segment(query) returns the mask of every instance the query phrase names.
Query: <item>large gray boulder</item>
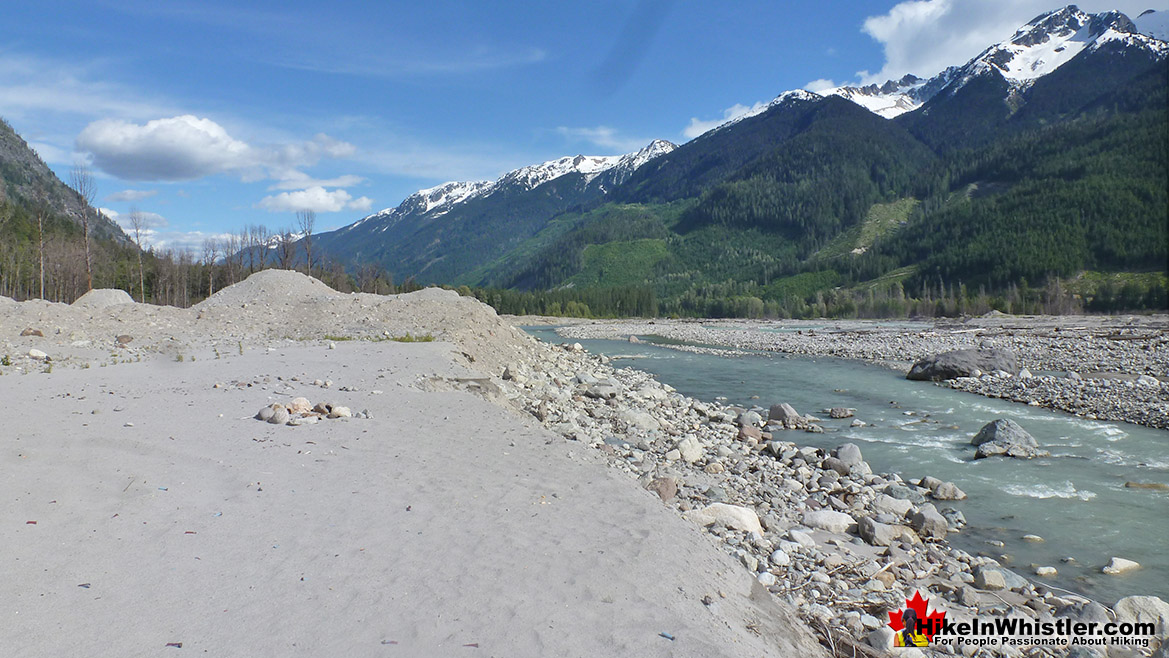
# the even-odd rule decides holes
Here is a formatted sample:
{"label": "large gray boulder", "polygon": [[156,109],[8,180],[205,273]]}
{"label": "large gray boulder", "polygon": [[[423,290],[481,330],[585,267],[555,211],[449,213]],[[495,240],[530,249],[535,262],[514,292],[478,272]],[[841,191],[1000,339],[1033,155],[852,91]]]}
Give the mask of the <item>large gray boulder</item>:
{"label": "large gray boulder", "polygon": [[1008,419],[997,419],[981,428],[971,441],[972,445],[977,446],[976,458],[982,458],[1001,455],[1018,458],[1028,459],[1039,456],[1049,456],[1047,452],[1039,449],[1037,441],[1027,432],[1016,423]]}
{"label": "large gray boulder", "polygon": [[1013,352],[996,349],[962,349],[926,357],[914,363],[905,377],[910,380],[937,381],[974,376],[980,373],[990,373],[996,371],[1004,371],[1013,375],[1019,372],[1017,358]]}

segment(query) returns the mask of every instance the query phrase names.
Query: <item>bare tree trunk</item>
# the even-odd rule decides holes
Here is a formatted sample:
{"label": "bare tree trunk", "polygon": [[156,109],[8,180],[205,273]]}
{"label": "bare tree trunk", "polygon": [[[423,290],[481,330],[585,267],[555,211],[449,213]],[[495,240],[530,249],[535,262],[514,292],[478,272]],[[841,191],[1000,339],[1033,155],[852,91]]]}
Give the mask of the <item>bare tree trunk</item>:
{"label": "bare tree trunk", "polygon": [[312,255],[312,235],[315,223],[316,213],[312,210],[303,210],[297,212],[298,225],[303,235],[302,240],[304,244],[306,255],[306,269],[308,276],[312,275],[313,262]]}
{"label": "bare tree trunk", "polygon": [[37,211],[39,254],[39,293],[40,299],[45,300],[45,281],[44,258],[45,246],[44,246],[43,223],[46,210],[42,205]]}
{"label": "bare tree trunk", "polygon": [[92,265],[90,243],[89,218],[89,211],[96,193],[96,187],[92,173],[87,165],[81,164],[75,164],[72,169],[70,177],[71,186],[82,200],[82,218],[85,247],[85,259],[87,283],[87,290],[93,290]]}

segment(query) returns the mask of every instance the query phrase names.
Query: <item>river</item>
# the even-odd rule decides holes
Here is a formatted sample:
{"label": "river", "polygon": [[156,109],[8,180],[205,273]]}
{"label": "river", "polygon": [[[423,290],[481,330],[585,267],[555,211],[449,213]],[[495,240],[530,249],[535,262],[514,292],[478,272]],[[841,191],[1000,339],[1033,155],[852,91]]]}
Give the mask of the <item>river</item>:
{"label": "river", "polygon": [[[972,553],[990,555],[1027,578],[1077,592],[1109,604],[1126,595],[1145,594],[1169,599],[1169,493],[1124,487],[1127,481],[1169,483],[1169,432],[1118,422],[1091,421],[1062,413],[960,392],[926,382],[907,381],[901,373],[861,362],[827,357],[798,357],[767,353],[738,357],[690,353],[646,343],[597,340],[581,342],[589,352],[620,358],[612,364],[647,371],[687,396],[746,407],[788,402],[800,412],[823,418],[824,434],[792,432],[776,438],[827,449],[849,442],[857,444],[875,472],[895,472],[910,480],[929,475],[954,483],[969,495],[968,500],[940,502],[961,511],[969,523],[950,543]],[[970,439],[982,426],[998,418],[1011,418],[1032,434],[1051,457],[1028,460],[997,458],[974,460]],[[1100,570],[1114,556],[1138,561],[1143,568],[1123,576],[1104,575]],[[834,406],[855,408],[855,418],[868,424],[851,428],[852,419],[830,420],[824,410]],[[563,342],[550,327],[524,327],[529,333],[549,343]],[[1035,577],[1034,566],[1054,566],[1059,572],[1054,578]],[[1042,543],[1022,539],[1028,534],[1042,536]]]}

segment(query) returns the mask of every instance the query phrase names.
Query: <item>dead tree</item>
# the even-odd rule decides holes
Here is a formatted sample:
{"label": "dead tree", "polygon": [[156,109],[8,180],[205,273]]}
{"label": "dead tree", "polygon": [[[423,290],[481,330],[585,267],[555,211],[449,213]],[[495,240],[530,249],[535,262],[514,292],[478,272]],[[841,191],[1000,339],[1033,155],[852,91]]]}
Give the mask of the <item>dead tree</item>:
{"label": "dead tree", "polygon": [[87,290],[93,290],[92,266],[90,242],[89,212],[96,193],[96,187],[92,173],[86,164],[74,164],[70,174],[70,185],[82,200],[82,209],[81,207],[85,249],[85,260],[87,284]]}

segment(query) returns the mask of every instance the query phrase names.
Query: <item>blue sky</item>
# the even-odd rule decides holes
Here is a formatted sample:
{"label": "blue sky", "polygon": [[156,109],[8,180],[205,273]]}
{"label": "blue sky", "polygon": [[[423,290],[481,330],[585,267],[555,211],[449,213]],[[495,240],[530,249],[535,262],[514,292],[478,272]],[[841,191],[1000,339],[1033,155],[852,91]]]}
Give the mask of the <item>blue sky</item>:
{"label": "blue sky", "polygon": [[[889,79],[910,72],[925,76],[963,62],[1038,14],[1061,5],[1033,0],[955,0],[707,3],[672,0],[561,2],[237,2],[208,0],[39,2],[5,3],[0,29],[0,112],[64,180],[73,162],[89,162],[97,178],[97,205],[123,217],[132,207],[148,214],[155,246],[181,248],[250,224],[291,227],[298,207],[317,210],[319,230],[343,226],[379,209],[396,205],[411,192],[449,180],[493,179],[510,169],[570,154],[608,155],[633,151],[657,137],[680,143],[739,110],[790,89]],[[1166,9],[1166,0],[1079,3],[1086,11]]]}

